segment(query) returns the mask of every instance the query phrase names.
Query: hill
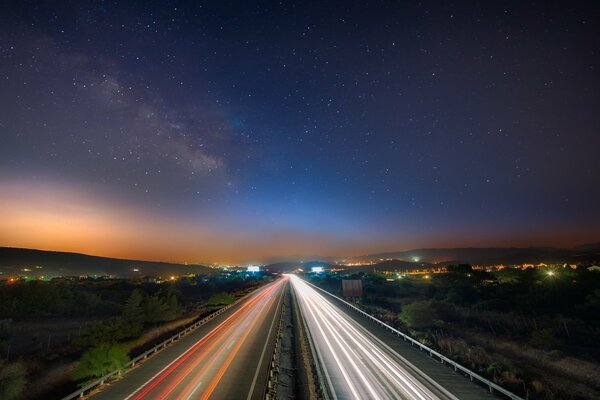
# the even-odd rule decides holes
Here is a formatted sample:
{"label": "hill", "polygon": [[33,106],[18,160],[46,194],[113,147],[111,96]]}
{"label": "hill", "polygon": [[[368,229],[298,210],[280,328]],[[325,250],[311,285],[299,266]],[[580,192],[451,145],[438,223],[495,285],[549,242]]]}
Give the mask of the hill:
{"label": "hill", "polygon": [[352,258],[351,261],[376,261],[391,259],[410,262],[417,261],[421,263],[443,264],[451,264],[464,263],[486,265],[500,264],[543,263],[589,263],[600,260],[600,245],[585,245],[573,248],[557,248],[539,247],[517,248],[427,248],[404,251],[373,254]]}
{"label": "hill", "polygon": [[0,247],[0,271],[6,276],[26,275],[31,276],[67,276],[90,275],[139,276],[157,276],[180,275],[189,273],[200,274],[207,274],[213,272],[210,268],[200,265],[186,265],[182,264],[110,258],[76,253],[47,251],[21,248]]}

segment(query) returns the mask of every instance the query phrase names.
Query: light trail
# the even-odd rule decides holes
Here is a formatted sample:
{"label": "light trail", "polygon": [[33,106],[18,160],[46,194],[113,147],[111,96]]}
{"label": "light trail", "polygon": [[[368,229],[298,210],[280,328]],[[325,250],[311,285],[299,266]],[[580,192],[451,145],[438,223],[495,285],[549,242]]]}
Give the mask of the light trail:
{"label": "light trail", "polygon": [[423,400],[458,399],[422,373],[387,346],[366,329],[297,276],[290,275],[290,281],[303,316],[317,351],[319,362],[330,383],[328,389],[334,398],[343,399],[398,399]]}
{"label": "light trail", "polygon": [[[253,346],[249,337],[256,335],[262,324],[272,322],[267,318],[273,318],[273,311],[279,307],[284,289],[287,284],[286,277],[260,290],[245,302],[236,311],[149,379],[142,384],[125,399],[131,400],[152,399],[182,399],[180,400],[218,398],[218,392],[225,386],[232,386],[231,382],[235,380],[232,368],[240,368],[241,352]],[[252,393],[244,393],[243,397],[252,397]],[[268,340],[269,332],[263,340]],[[260,368],[254,361],[253,366]],[[243,363],[250,362],[244,358]],[[255,376],[253,369],[251,374]]]}

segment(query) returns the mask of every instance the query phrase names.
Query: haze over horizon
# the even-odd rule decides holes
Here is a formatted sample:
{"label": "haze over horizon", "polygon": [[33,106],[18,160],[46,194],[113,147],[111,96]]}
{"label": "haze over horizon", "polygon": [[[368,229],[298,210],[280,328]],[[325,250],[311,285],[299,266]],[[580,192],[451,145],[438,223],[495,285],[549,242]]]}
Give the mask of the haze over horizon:
{"label": "haze over horizon", "polygon": [[14,3],[2,12],[0,30],[0,245],[160,261],[238,261],[288,255],[350,256],[427,247],[575,246],[600,239],[600,195],[598,85],[598,8],[595,3],[536,5],[513,2],[480,6],[461,4],[382,3],[377,7],[280,4],[198,4],[191,2],[160,4],[90,4],[38,2],[26,8]]}

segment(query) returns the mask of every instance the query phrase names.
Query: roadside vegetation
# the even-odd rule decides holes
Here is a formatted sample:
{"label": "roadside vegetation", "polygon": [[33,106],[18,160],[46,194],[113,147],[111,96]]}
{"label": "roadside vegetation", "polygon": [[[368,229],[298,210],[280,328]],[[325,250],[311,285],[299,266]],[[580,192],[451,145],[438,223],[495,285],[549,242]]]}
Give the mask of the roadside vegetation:
{"label": "roadside vegetation", "polygon": [[363,280],[364,296],[359,301],[362,308],[431,347],[507,388],[529,399],[581,399],[600,398],[600,348],[597,344],[600,328],[600,272],[587,267],[550,269],[546,268],[508,269],[492,272],[471,269],[468,265],[451,266],[448,273],[417,275],[366,273],[343,276],[335,273],[312,279],[322,287],[341,295],[341,278]]}
{"label": "roadside vegetation", "polygon": [[[233,276],[222,275],[185,277],[162,283],[146,283],[140,280],[75,279],[50,282],[44,281],[21,281],[0,283],[0,399],[60,398],[72,390],[125,365],[130,358],[139,354],[167,335],[225,305],[267,281],[269,277],[251,277],[240,273]],[[36,385],[26,384],[35,381]]]}

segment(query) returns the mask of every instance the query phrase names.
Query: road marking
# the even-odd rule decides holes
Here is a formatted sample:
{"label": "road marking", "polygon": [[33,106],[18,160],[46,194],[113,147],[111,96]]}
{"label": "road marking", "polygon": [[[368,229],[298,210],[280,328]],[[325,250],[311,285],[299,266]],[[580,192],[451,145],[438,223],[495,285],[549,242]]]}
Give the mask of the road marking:
{"label": "road marking", "polygon": [[[271,336],[272,330],[274,326],[274,324],[277,319],[278,318],[274,318],[271,324],[267,338],[257,365],[256,371],[246,400],[250,400],[254,390],[257,380],[260,368],[260,366],[262,363],[266,350],[267,346],[269,342],[268,340]],[[279,302],[278,307],[279,308],[281,304],[283,297],[283,295],[282,295]]]}
{"label": "road marking", "polygon": [[[240,348],[243,344],[247,338],[257,322],[259,318],[255,318],[252,322],[249,328],[240,339],[235,347],[221,366],[217,372],[217,373],[210,382],[206,390],[201,394],[200,400],[206,400],[211,397],[212,394],[223,376],[228,369],[231,363],[237,354]],[[266,313],[268,314],[273,304],[271,302],[269,298],[266,299],[269,304]]]}
{"label": "road marking", "polygon": [[202,381],[200,381],[194,388],[190,394],[186,397],[186,400],[189,400],[195,392],[200,387],[202,383]]}
{"label": "road marking", "polygon": [[[247,301],[236,311],[211,331],[176,358],[166,366],[124,399],[127,400],[131,398],[143,389],[148,385],[154,386],[160,382],[167,375],[160,375],[171,367],[177,362],[181,363],[202,344],[218,331],[229,321],[235,316],[241,313],[241,311],[258,301],[260,297],[264,297],[274,286],[274,283],[269,286],[265,286],[262,290]],[[142,398],[149,390],[146,388],[142,394],[137,396],[136,398]],[[164,377],[157,382],[154,382],[154,385],[150,384],[160,376]]]}

